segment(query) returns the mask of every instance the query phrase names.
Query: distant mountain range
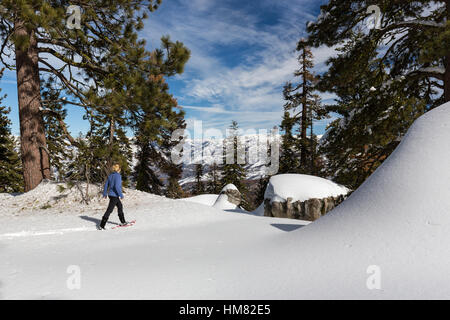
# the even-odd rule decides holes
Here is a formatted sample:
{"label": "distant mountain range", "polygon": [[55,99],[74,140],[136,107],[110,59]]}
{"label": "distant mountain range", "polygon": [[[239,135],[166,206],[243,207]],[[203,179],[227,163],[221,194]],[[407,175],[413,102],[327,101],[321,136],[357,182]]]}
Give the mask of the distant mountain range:
{"label": "distant mountain range", "polygon": [[[190,158],[191,162],[185,162],[183,166],[183,173],[180,182],[182,186],[189,183],[195,182],[195,167],[198,162],[204,164],[204,172],[203,181],[208,180],[207,172],[209,172],[209,165],[221,158],[224,143],[224,139],[208,139],[198,140],[188,139],[184,146],[186,150],[191,150]],[[252,135],[240,136],[240,141],[245,149],[246,157],[244,167],[247,172],[247,180],[256,180],[266,175],[270,160],[270,154],[267,153],[271,146],[268,144],[275,140],[272,136],[258,135]],[[264,153],[269,155],[264,160]],[[280,141],[278,135],[278,142]]]}

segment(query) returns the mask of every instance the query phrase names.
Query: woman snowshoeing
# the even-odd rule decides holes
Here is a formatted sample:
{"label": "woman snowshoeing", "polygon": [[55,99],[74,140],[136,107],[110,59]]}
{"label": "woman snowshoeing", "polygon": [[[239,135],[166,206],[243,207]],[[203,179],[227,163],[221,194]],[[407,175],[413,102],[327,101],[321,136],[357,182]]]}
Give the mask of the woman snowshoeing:
{"label": "woman snowshoeing", "polygon": [[113,173],[110,174],[105,184],[103,194],[103,196],[106,200],[107,194],[110,200],[108,207],[104,215],[98,228],[100,230],[104,230],[110,215],[117,205],[118,211],[118,215],[122,226],[127,224],[124,215],[123,210],[123,206],[120,200],[124,198],[122,191],[122,179],[120,173],[121,169],[119,164],[114,164],[112,167]]}

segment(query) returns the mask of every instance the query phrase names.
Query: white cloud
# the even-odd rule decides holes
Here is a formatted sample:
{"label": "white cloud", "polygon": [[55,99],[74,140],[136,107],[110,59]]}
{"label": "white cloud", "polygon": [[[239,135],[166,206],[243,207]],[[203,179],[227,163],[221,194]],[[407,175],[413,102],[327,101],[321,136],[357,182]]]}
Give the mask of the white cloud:
{"label": "white cloud", "polygon": [[[145,32],[153,45],[162,34],[170,34],[172,39],[182,41],[192,52],[191,58],[186,67],[185,74],[177,78],[185,87],[176,94],[180,103],[191,107],[186,107],[187,112],[193,112],[211,126],[227,126],[233,117],[243,126],[248,125],[272,126],[280,122],[283,108],[282,86],[293,77],[293,73],[297,66],[295,48],[299,38],[306,35],[305,28],[307,20],[315,20],[315,16],[307,10],[312,6],[319,7],[317,1],[299,1],[294,5],[292,1],[282,0],[276,2],[264,0],[259,2],[257,10],[250,12],[245,10],[245,5],[232,7],[221,1],[212,1],[198,0],[194,1],[183,0],[179,3],[173,3],[165,8],[161,7],[161,20],[156,11],[155,16],[151,16]],[[336,52],[333,48],[319,48],[313,50],[316,62],[315,72],[321,73],[326,69],[325,61]],[[274,12],[273,24],[261,24],[260,11]],[[322,95],[328,99],[333,99],[331,95]],[[204,107],[192,107],[199,104]]]}
{"label": "white cloud", "polygon": [[[176,1],[164,1],[159,9],[150,15],[141,34],[148,42],[150,48],[159,47],[159,40],[162,35],[170,35],[172,39],[183,42],[191,51],[191,56],[183,75],[175,77],[177,84],[176,96],[180,104],[185,106],[189,119],[196,118],[204,121],[204,126],[220,128],[229,125],[231,119],[237,120],[242,127],[269,128],[280,123],[283,109],[282,87],[286,81],[292,80],[294,71],[297,66],[295,47],[299,38],[306,35],[305,28],[306,22],[315,19],[312,8],[316,9],[326,0],[298,0],[294,2],[290,0],[259,0],[252,9],[247,1],[231,6],[230,2],[215,0],[180,0]],[[321,73],[326,69],[325,62],[335,52],[333,48],[319,48],[313,50],[316,60],[316,72]],[[267,15],[273,15],[273,21],[266,23]],[[325,94],[324,98],[332,100],[333,96]],[[50,61],[58,66],[60,61]]]}

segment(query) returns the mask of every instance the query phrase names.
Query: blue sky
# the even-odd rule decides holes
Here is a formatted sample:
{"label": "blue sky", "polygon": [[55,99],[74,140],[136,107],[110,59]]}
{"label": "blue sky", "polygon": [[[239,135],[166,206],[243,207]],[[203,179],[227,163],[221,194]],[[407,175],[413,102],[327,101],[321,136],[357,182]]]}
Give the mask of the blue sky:
{"label": "blue sky", "polygon": [[[214,128],[222,130],[228,126],[232,120],[236,120],[244,130],[251,129],[268,129],[280,124],[283,108],[282,87],[285,82],[292,79],[292,75],[297,66],[295,56],[296,42],[302,37],[306,36],[305,27],[307,21],[315,20],[320,10],[320,5],[328,2],[324,0],[254,0],[248,1],[226,0],[163,0],[161,7],[150,15],[140,36],[147,40],[148,50],[159,46],[159,40],[162,35],[170,35],[171,39],[183,42],[193,52],[184,73],[169,80],[171,91],[186,111],[186,118],[189,128],[197,120],[203,120],[203,128]],[[4,103],[12,108],[10,117],[13,123],[12,130],[15,135],[19,134],[16,85],[14,72],[6,72],[0,86],[8,96]],[[70,130],[74,134],[86,131],[88,126],[86,122],[82,120],[83,110],[77,107],[68,106],[69,114],[67,120]],[[325,61],[335,52],[329,48],[314,49],[316,64],[315,72],[320,73],[326,70]],[[326,122],[316,123],[317,134],[323,133]],[[323,94],[324,103],[332,101],[332,95]]]}

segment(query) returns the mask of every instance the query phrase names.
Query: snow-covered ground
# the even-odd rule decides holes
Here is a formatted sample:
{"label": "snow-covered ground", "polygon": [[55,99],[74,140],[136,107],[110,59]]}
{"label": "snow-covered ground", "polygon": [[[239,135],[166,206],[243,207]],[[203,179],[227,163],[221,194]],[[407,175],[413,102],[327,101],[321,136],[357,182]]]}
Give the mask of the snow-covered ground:
{"label": "snow-covered ground", "polygon": [[182,201],[187,201],[201,204],[209,206],[213,206],[217,199],[219,195],[213,194],[201,194],[203,195],[199,195],[187,198],[181,199],[179,200]]}
{"label": "snow-covered ground", "polygon": [[[5,299],[22,298],[67,298],[71,299],[88,298],[225,299],[298,299],[331,298],[384,299],[411,298],[450,298],[450,172],[448,164],[450,153],[450,103],[425,114],[413,125],[398,148],[368,180],[343,203],[329,214],[306,226],[302,221],[275,219],[222,211],[206,205],[184,201],[176,201],[145,194],[133,195],[124,200],[127,218],[138,220],[134,227],[96,232],[95,225],[107,204],[98,200],[92,210],[73,202],[47,209],[21,210],[23,196],[0,196],[0,297]],[[66,285],[74,275],[66,272],[80,269],[80,289],[70,290]],[[112,223],[118,222],[117,216],[112,215]]]}
{"label": "snow-covered ground", "polygon": [[[289,230],[303,226],[307,222],[259,218],[215,209],[209,206],[187,201],[173,200],[147,194],[130,195],[131,190],[126,190],[124,202],[126,219],[136,219],[137,223],[132,227],[101,231],[96,231],[96,225],[99,221],[107,204],[106,200],[96,199],[94,207],[89,212],[87,206],[67,202],[48,209],[18,210],[10,204],[28,201],[33,197],[28,194],[15,197],[14,203],[10,197],[2,195],[1,201],[3,208],[0,219],[0,299],[12,299],[111,298],[212,298],[226,295],[232,297],[236,283],[232,278],[233,274],[237,275],[249,266],[241,268],[235,264],[241,257],[243,262],[258,252],[259,242],[284,233]],[[66,283],[71,275],[67,272],[70,266],[78,266],[81,272],[81,290],[69,290]],[[48,190],[54,192],[54,184],[45,184],[38,187],[34,193],[44,197]],[[119,222],[115,212],[106,227],[111,228]],[[218,290],[223,284],[227,287],[226,291]]]}

